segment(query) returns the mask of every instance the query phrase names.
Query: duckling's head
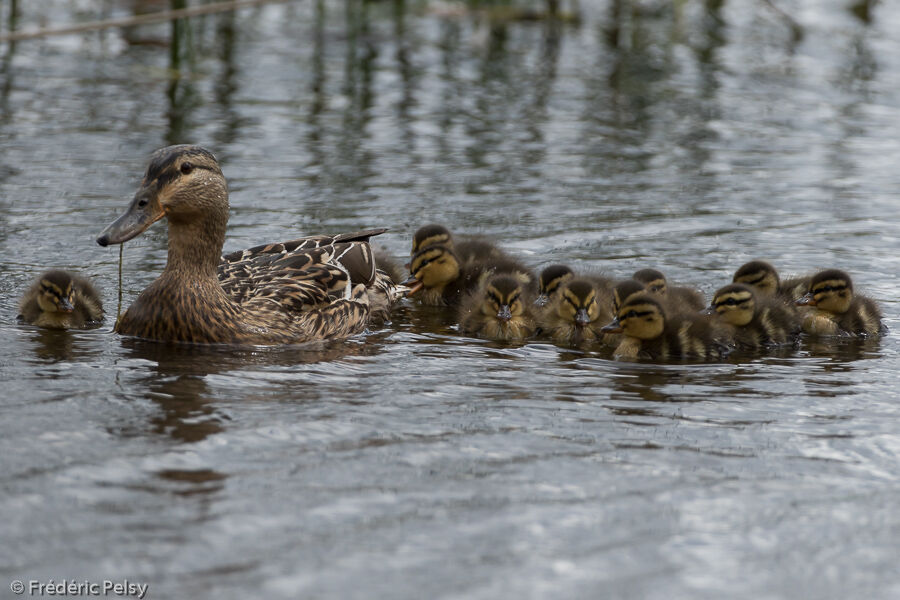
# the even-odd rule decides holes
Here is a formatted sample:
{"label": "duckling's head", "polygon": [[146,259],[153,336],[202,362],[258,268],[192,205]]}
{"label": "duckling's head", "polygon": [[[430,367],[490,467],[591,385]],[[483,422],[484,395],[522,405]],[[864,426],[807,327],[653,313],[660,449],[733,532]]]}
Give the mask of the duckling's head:
{"label": "duckling's head", "polygon": [[414,255],[410,262],[411,279],[419,282],[426,288],[441,288],[459,277],[460,271],[459,260],[451,247],[440,245],[432,245],[424,248]]}
{"label": "duckling's head", "polygon": [[421,227],[416,231],[413,237],[411,253],[411,257],[423,249],[431,246],[438,245],[453,248],[453,242],[451,232],[446,227],[436,224],[430,224]]}
{"label": "duckling's head", "polygon": [[850,307],[853,297],[853,288],[851,278],[846,272],[836,269],[829,269],[818,273],[811,278],[807,294],[796,301],[796,305],[807,305],[814,306],[821,310],[837,314],[845,313]]}
{"label": "duckling's head", "polygon": [[613,321],[600,330],[605,333],[621,333],[626,336],[643,340],[652,340],[663,334],[665,327],[665,312],[658,296],[645,292],[639,294],[635,294],[628,298],[619,308]]}
{"label": "duckling's head", "polygon": [[68,273],[61,270],[52,270],[44,273],[38,280],[36,300],[41,311],[45,313],[70,313],[74,312],[75,294],[75,287],[73,277]]}
{"label": "duckling's head", "polygon": [[506,322],[525,313],[526,309],[523,299],[523,287],[521,281],[511,275],[497,275],[492,277],[486,282],[484,290],[484,298],[480,307],[482,314],[494,317],[500,321]]}
{"label": "duckling's head", "polygon": [[547,267],[542,270],[539,277],[539,295],[534,304],[541,306],[545,306],[553,295],[557,292],[562,284],[574,277],[574,272],[568,266],[560,264],[555,264]]}
{"label": "duckling's head", "polygon": [[744,326],[751,322],[754,316],[756,308],[756,296],[753,288],[748,285],[738,283],[726,286],[716,291],[708,311],[716,314],[725,322],[738,327]]}
{"label": "duckling's head", "polygon": [[757,292],[765,296],[773,296],[777,293],[780,286],[780,279],[776,270],[770,263],[760,260],[755,260],[742,265],[735,273],[733,279],[733,283],[741,283],[756,288]]}
{"label": "duckling's head", "polygon": [[573,322],[579,327],[583,327],[598,319],[600,315],[600,308],[595,287],[586,279],[573,279],[562,285],[556,311],[559,317],[566,321]]}
{"label": "duckling's head", "polygon": [[644,284],[634,279],[620,281],[613,289],[613,312],[617,313],[619,307],[626,302],[632,296],[645,291]]}
{"label": "duckling's head", "polygon": [[649,292],[665,297],[667,293],[667,282],[664,274],[656,269],[643,269],[636,272],[632,275],[632,279],[644,284],[645,289]]}
{"label": "duckling's head", "polygon": [[223,239],[228,217],[229,204],[226,182],[215,156],[204,148],[194,145],[177,145],[159,149],[153,153],[145,176],[126,213],[104,229],[96,241],[102,246],[126,242],[143,232],[159,219],[166,217],[170,224],[200,223],[212,235]]}

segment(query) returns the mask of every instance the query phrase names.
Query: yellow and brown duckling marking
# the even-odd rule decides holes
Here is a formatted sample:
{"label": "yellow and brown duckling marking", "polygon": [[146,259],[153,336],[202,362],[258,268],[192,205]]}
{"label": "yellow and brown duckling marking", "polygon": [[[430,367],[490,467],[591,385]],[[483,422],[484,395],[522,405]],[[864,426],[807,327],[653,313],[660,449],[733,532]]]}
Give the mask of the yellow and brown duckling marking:
{"label": "yellow and brown duckling marking", "polygon": [[262,246],[221,256],[228,220],[229,204],[226,180],[214,155],[203,147],[188,145],[164,147],[153,154],[145,176],[126,213],[105,229],[97,240],[101,246],[126,242],[149,228],[155,221],[166,218],[168,226],[168,259],[163,273],[131,304],[115,328],[120,333],[158,341],[177,342],[247,344],[283,344],[344,337],[363,331],[369,319],[369,292],[380,282],[367,240],[384,230],[373,230],[333,236],[318,236]]}
{"label": "yellow and brown duckling marking", "polygon": [[613,288],[612,293],[612,313],[617,314],[619,307],[630,299],[634,295],[642,293],[646,291],[644,284],[634,279],[629,279],[618,282]]}
{"label": "yellow and brown duckling marking", "polygon": [[632,274],[632,279],[644,284],[646,290],[667,300],[670,310],[692,312],[702,310],[707,306],[702,294],[698,291],[689,287],[669,285],[664,274],[656,269],[642,269]]}
{"label": "yellow and brown duckling marking", "polygon": [[555,264],[546,267],[542,270],[538,278],[539,290],[539,294],[534,303],[540,307],[546,306],[551,300],[559,289],[561,285],[571,279],[575,276],[573,270],[566,265],[559,264]]}
{"label": "yellow and brown duckling marking", "polygon": [[804,332],[816,335],[869,336],[882,334],[884,329],[881,310],[873,300],[860,294],[854,294],[851,278],[846,272],[836,269],[829,269],[815,274],[810,280],[807,294],[796,301],[797,305],[815,307],[815,310],[803,316],[802,327]]}
{"label": "yellow and brown duckling marking", "polygon": [[491,276],[479,289],[468,296],[460,307],[460,328],[462,332],[493,340],[504,341],[522,340],[535,334],[535,323],[531,310],[533,296],[518,278],[507,274]]}
{"label": "yellow and brown duckling marking", "polygon": [[102,302],[98,293],[87,279],[66,271],[53,269],[44,273],[30,286],[20,301],[18,318],[27,323],[42,327],[59,329],[78,328],[90,328],[99,326],[103,320]]}
{"label": "yellow and brown duckling marking", "polygon": [[410,255],[411,258],[424,248],[437,245],[452,248],[454,244],[452,235],[446,227],[436,224],[430,224],[421,227],[414,233]]}
{"label": "yellow and brown duckling marking", "polygon": [[619,333],[624,337],[614,352],[614,358],[646,358],[654,360],[663,360],[688,358],[709,359],[721,359],[728,354],[727,335],[703,315],[687,313],[677,314],[667,318],[664,302],[658,296],[646,292],[631,296],[621,305],[613,322],[600,330],[605,333]]}
{"label": "yellow and brown duckling marking", "polygon": [[774,266],[765,261],[755,260],[744,264],[734,273],[733,283],[743,283],[756,289],[758,294],[769,297],[781,297],[784,301],[792,302],[804,294],[808,286],[809,277],[793,277],[782,280]]}
{"label": "yellow and brown duckling marking", "polygon": [[605,334],[600,331],[601,327],[612,318],[612,313],[609,309],[609,301],[595,283],[585,278],[574,278],[563,283],[552,297],[550,303],[539,312],[538,321],[541,331],[559,343],[574,345],[595,342],[611,344],[616,337],[612,334]]}
{"label": "yellow and brown duckling marking", "polygon": [[742,284],[731,284],[716,291],[708,312],[717,315],[720,320],[732,328],[732,333],[735,343],[740,347],[752,349],[795,342],[800,331],[800,322],[796,312],[775,297],[767,297],[750,286]]}

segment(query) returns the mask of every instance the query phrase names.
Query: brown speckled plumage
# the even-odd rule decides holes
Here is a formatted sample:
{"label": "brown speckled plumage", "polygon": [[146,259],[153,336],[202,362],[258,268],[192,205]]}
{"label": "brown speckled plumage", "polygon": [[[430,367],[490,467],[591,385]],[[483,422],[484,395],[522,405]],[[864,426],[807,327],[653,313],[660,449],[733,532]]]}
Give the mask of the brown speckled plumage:
{"label": "brown speckled plumage", "polygon": [[125,215],[106,228],[97,241],[102,245],[125,242],[147,229],[154,221],[167,217],[169,233],[168,258],[165,270],[130,306],[115,328],[121,334],[162,341],[271,345],[344,337],[363,331],[369,318],[369,288],[380,281],[367,239],[385,230],[373,230],[334,236],[317,236],[261,246],[221,256],[228,216],[228,195],[226,181],[213,154],[197,146],[174,146],[155,151],[141,186]]}

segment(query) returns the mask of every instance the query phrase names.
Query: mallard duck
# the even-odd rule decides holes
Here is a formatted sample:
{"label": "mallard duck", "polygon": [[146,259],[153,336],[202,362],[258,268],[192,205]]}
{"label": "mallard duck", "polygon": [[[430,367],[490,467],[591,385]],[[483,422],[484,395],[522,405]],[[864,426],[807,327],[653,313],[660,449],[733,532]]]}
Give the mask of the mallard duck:
{"label": "mallard duck", "polygon": [[460,306],[459,317],[461,332],[499,341],[522,340],[534,334],[535,323],[531,310],[533,299],[528,289],[519,278],[507,274],[491,275],[481,287],[467,296]]}
{"label": "mallard duck", "polygon": [[560,264],[556,264],[545,267],[538,276],[539,294],[535,302],[536,305],[542,307],[546,305],[560,288],[563,283],[573,278],[574,274],[573,270],[568,266]]}
{"label": "mallard duck", "polygon": [[797,305],[816,308],[803,316],[802,327],[804,332],[816,335],[869,336],[878,335],[884,331],[881,311],[876,302],[865,296],[854,293],[851,278],[846,272],[836,269],[829,269],[815,274],[810,280],[807,293],[796,301]]}
{"label": "mallard duck", "polygon": [[755,260],[744,264],[736,271],[733,277],[733,283],[742,283],[754,287],[757,291],[765,296],[777,296],[791,303],[804,294],[808,286],[809,277],[793,277],[782,280],[773,265],[765,261]]}
{"label": "mallard duck", "polygon": [[437,244],[432,244],[421,249],[411,259],[409,268],[411,277],[402,283],[413,290],[410,294],[421,289],[417,296],[423,304],[434,305],[458,305],[466,294],[478,288],[491,274],[509,274],[515,277],[531,291],[534,287],[534,278],[526,267],[489,243],[490,249],[485,254],[462,259],[453,247]]}
{"label": "mallard duck", "polygon": [[557,342],[572,345],[578,345],[591,342],[612,343],[614,335],[601,333],[600,327],[612,318],[613,313],[609,308],[611,303],[605,292],[588,278],[573,278],[561,284],[551,298],[549,304],[538,313],[538,323],[541,331]]}
{"label": "mallard duck", "polygon": [[162,274],[138,296],[115,326],[118,333],[159,341],[203,343],[266,344],[299,343],[314,340],[346,337],[364,330],[370,314],[369,291],[396,291],[377,271],[367,240],[384,229],[329,236],[317,236],[257,247],[220,256],[227,226],[229,205],[226,180],[213,153],[197,145],[177,145],[154,151],[144,178],[126,213],[104,229],[96,241],[102,246],[127,242],[164,217],[168,223],[168,261]]}
{"label": "mallard duck", "polygon": [[767,297],[750,286],[738,283],[725,286],[716,291],[710,306],[707,310],[709,314],[715,314],[723,322],[732,327],[732,334],[737,346],[750,349],[795,342],[800,331],[800,322],[796,312],[775,297]]}
{"label": "mallard duck", "polygon": [[99,326],[103,319],[102,302],[99,295],[91,283],[85,278],[63,270],[54,269],[44,273],[33,282],[20,301],[18,318],[27,323],[42,327],[58,329],[79,328],[89,328]]}
{"label": "mallard duck", "polygon": [[632,275],[633,279],[644,284],[647,291],[658,295],[668,300],[671,309],[688,311],[692,312],[703,310],[706,306],[705,299],[699,291],[688,287],[680,286],[669,286],[663,273],[655,269],[642,269]]}
{"label": "mallard duck", "polygon": [[655,294],[646,292],[630,296],[620,307],[614,320],[600,330],[604,333],[621,333],[623,338],[614,352],[614,358],[648,358],[654,360],[661,360],[685,358],[716,359],[726,356],[729,350],[727,334],[714,325],[707,317],[694,313],[675,314],[667,318],[665,302]]}

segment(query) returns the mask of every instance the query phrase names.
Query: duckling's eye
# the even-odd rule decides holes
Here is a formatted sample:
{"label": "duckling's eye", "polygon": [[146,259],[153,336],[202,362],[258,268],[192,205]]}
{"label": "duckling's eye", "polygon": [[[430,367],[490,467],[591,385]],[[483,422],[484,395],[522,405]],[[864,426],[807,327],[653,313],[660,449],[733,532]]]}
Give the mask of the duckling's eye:
{"label": "duckling's eye", "polygon": [[730,306],[733,306],[737,304],[737,303],[736,299],[732,298],[728,298],[725,303],[726,304]]}
{"label": "duckling's eye", "polygon": [[189,162],[185,162],[181,164],[180,169],[181,173],[186,175],[192,172],[194,168],[193,164]]}
{"label": "duckling's eye", "polygon": [[625,314],[624,318],[633,318],[638,316],[638,313],[635,311],[633,310]]}

